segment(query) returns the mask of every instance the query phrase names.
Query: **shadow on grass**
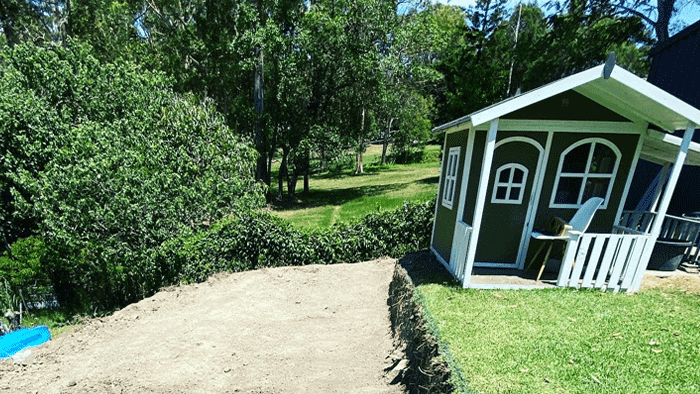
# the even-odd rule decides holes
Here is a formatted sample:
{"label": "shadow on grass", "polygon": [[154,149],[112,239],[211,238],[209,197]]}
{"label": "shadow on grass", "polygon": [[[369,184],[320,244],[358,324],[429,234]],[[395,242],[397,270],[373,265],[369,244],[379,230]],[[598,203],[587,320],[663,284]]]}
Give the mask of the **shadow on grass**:
{"label": "shadow on grass", "polygon": [[416,182],[422,183],[425,184],[438,184],[439,180],[439,176],[433,176],[435,177],[430,177],[417,180]]}
{"label": "shadow on grass", "polygon": [[438,284],[450,287],[456,287],[460,285],[447,270],[435,257],[428,249],[416,252],[407,254],[398,261],[398,262],[407,272],[415,286],[427,284]]}
{"label": "shadow on grass", "polygon": [[304,200],[288,201],[280,201],[274,200],[273,209],[280,211],[293,210],[330,205],[341,205],[350,201],[364,197],[369,197],[403,189],[415,182],[407,182],[405,183],[397,183],[382,185],[372,185],[349,188],[324,190],[310,190],[308,194],[302,197]]}
{"label": "shadow on grass", "polygon": [[349,177],[358,177],[378,175],[382,170],[386,170],[386,167],[376,166],[369,167],[365,167],[363,174],[355,174],[354,170],[330,171],[313,175],[314,179],[325,179],[332,180],[341,179]]}

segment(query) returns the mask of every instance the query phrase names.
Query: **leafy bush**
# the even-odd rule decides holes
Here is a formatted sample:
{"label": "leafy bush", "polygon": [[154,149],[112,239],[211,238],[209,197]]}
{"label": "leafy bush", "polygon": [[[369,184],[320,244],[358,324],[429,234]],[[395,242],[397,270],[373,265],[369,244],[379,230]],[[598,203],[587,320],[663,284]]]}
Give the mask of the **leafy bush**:
{"label": "leafy bush", "polygon": [[140,299],[156,290],[163,282],[155,265],[154,254],[164,242],[193,234],[239,210],[257,209],[264,201],[261,190],[252,177],[256,156],[253,148],[227,127],[210,102],[203,102],[193,96],[174,94],[165,77],[144,70],[130,63],[101,64],[90,55],[89,47],[70,42],[66,47],[39,48],[31,45],[19,45],[0,54],[3,78],[0,93],[0,131],[1,137],[0,186],[9,191],[7,200],[3,199],[2,220],[12,223],[10,239],[30,232],[40,236],[51,256],[42,262],[42,269],[48,274],[61,303],[107,309]]}
{"label": "leafy bush", "polygon": [[[46,261],[48,251],[40,237],[33,236],[26,238],[17,240],[12,246],[12,255],[5,250],[0,256],[0,276],[4,281],[3,285],[7,294],[19,295],[21,290],[23,296],[29,297],[33,294],[42,294],[47,292],[51,288],[51,284],[49,276],[42,265],[42,262]],[[19,307],[15,304],[15,308]]]}
{"label": "leafy bush", "polygon": [[328,230],[303,231],[265,211],[248,211],[220,222],[207,231],[191,237],[178,239],[164,244],[157,257],[160,275],[169,283],[203,281],[213,273],[221,271],[235,272],[264,267],[315,264],[351,263],[388,255],[397,257],[411,251],[427,248],[429,244],[435,202],[407,203],[397,210],[372,213],[356,223],[336,225]]}

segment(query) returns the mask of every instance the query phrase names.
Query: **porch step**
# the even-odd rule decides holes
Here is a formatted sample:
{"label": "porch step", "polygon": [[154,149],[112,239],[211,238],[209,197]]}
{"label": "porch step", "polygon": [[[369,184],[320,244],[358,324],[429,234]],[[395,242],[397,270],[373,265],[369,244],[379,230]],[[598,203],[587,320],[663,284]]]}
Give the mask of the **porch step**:
{"label": "porch step", "polygon": [[679,269],[688,273],[696,273],[696,274],[700,272],[696,263],[695,263],[684,262],[679,265]]}

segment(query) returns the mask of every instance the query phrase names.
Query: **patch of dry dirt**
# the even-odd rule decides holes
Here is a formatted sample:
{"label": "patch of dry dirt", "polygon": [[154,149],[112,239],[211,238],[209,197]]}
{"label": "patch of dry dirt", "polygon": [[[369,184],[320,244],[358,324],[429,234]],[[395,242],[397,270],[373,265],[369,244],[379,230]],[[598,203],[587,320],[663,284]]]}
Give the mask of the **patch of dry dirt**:
{"label": "patch of dry dirt", "polygon": [[354,393],[402,393],[401,385],[390,385],[384,370],[393,360],[386,357],[394,351],[387,304],[388,287],[394,271],[395,260],[381,259],[370,262],[321,266],[288,267],[218,275],[201,284],[169,288],[104,318],[90,320],[76,329],[32,350],[33,356],[26,366],[8,360],[0,360],[0,391],[4,393]]}
{"label": "patch of dry dirt", "polygon": [[700,294],[700,275],[696,273],[687,273],[681,270],[677,270],[672,272],[652,271],[646,271],[640,290],[642,291],[653,288],[672,289],[678,289],[689,294]]}

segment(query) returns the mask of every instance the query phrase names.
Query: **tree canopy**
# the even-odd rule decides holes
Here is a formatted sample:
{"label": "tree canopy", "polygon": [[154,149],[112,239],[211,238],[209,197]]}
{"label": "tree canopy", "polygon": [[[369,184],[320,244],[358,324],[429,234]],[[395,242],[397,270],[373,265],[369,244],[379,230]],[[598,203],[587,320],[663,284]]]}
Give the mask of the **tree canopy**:
{"label": "tree canopy", "polygon": [[136,299],[161,283],[167,264],[155,258],[161,246],[176,238],[196,235],[232,213],[259,207],[271,196],[273,160],[279,160],[278,198],[297,199],[296,182],[303,177],[305,191],[312,171],[323,171],[336,159],[353,155],[357,174],[363,171],[362,155],[370,141],[384,142],[383,162],[417,160],[433,126],[604,61],[613,50],[622,65],[643,76],[648,71],[646,53],[655,40],[664,38],[665,12],[674,9],[674,0],[659,2],[657,19],[649,19],[649,1],[569,0],[554,9],[541,9],[534,1],[510,5],[504,0],[479,0],[467,9],[423,0],[152,0],[148,1],[78,0],[47,1],[0,0],[0,218],[7,243],[21,238],[30,255],[40,249],[53,255],[46,269],[57,291],[83,289],[104,306]]}

